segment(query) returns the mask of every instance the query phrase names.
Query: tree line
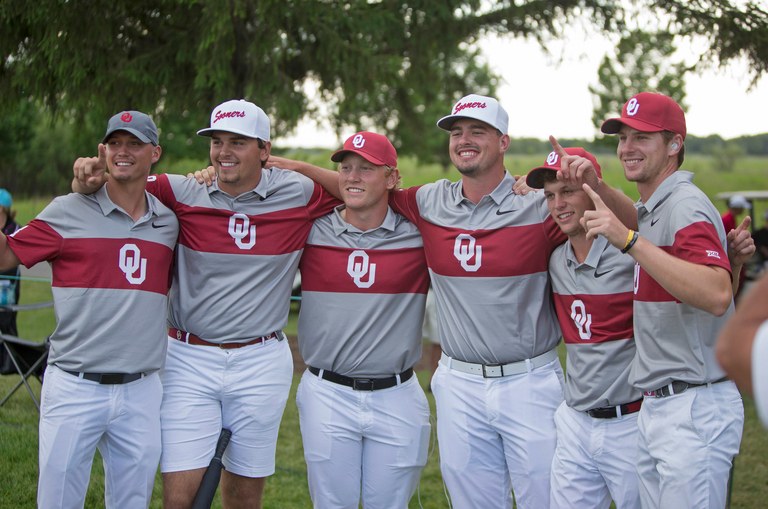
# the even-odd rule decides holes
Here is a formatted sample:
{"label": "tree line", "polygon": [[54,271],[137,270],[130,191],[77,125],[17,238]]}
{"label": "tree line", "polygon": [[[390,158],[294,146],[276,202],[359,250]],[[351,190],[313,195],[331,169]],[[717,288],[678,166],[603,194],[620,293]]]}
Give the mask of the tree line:
{"label": "tree line", "polygon": [[[723,65],[735,59],[746,60],[752,84],[768,71],[768,13],[763,0],[541,0],[489,2],[485,0],[175,0],[95,0],[83,1],[0,2],[0,116],[0,173],[4,184],[26,192],[61,192],[73,155],[92,153],[106,118],[118,110],[135,109],[151,113],[163,132],[163,144],[168,154],[182,153],[193,159],[205,158],[205,147],[194,141],[193,131],[207,123],[210,107],[229,98],[247,98],[266,108],[277,132],[288,132],[304,119],[327,119],[338,134],[366,128],[385,133],[400,149],[424,162],[449,165],[442,135],[433,125],[448,105],[469,91],[494,96],[499,80],[474,43],[486,33],[536,40],[546,52],[550,41],[564,38],[575,26],[610,40],[593,89],[596,119],[617,113],[623,100],[641,90],[658,90],[685,104],[684,75],[705,66]],[[676,61],[675,52],[680,46],[701,48],[694,63]],[[745,154],[764,141],[723,142],[728,153],[736,153],[743,142]]]}

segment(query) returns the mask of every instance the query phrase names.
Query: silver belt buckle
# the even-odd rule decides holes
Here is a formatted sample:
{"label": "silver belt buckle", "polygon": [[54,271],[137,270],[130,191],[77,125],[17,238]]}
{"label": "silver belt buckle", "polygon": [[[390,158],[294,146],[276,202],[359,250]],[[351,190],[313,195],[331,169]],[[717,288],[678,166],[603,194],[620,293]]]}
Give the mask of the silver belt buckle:
{"label": "silver belt buckle", "polygon": [[501,364],[497,364],[489,365],[482,364],[482,374],[484,378],[496,378],[503,377],[503,369]]}

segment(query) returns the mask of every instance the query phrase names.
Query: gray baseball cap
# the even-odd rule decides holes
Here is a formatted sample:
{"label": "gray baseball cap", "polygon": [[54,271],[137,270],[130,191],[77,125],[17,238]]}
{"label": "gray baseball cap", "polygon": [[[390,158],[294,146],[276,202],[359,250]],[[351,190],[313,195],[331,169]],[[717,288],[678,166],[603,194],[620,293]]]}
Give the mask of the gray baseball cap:
{"label": "gray baseball cap", "polygon": [[156,146],[158,145],[158,134],[156,125],[153,121],[147,114],[137,111],[130,110],[118,113],[111,117],[108,124],[106,133],[103,138],[102,143],[106,142],[110,135],[116,131],[122,130],[131,133],[144,143],[150,143]]}

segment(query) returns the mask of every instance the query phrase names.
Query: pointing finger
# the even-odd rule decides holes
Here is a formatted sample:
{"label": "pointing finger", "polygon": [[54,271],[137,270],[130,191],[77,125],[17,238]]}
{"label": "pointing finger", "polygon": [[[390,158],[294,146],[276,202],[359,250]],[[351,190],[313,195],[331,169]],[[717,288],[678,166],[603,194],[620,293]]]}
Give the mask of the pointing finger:
{"label": "pointing finger", "polygon": [[598,194],[594,191],[590,185],[585,183],[586,184],[582,184],[582,188],[592,200],[597,210],[602,210],[608,208]]}
{"label": "pointing finger", "polygon": [[568,155],[564,148],[560,145],[558,141],[554,136],[550,135],[549,140],[553,149],[561,158],[566,156]]}
{"label": "pointing finger", "polygon": [[742,231],[748,230],[751,223],[751,217],[747,215],[748,216],[745,216],[741,223],[735,230]]}
{"label": "pointing finger", "polygon": [[102,167],[106,167],[106,146],[102,143],[101,142],[98,146],[98,162]]}

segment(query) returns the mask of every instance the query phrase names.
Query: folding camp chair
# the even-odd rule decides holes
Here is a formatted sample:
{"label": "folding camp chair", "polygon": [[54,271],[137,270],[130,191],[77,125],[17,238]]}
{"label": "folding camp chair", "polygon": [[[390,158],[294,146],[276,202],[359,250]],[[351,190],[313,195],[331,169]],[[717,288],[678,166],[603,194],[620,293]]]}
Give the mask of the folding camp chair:
{"label": "folding camp chair", "polygon": [[[0,353],[10,361],[11,369],[4,370],[2,374],[18,374],[20,379],[0,402],[0,406],[4,405],[23,384],[39,411],[40,404],[28,381],[29,378],[34,376],[42,384],[49,348],[49,342],[47,338],[44,342],[31,341],[11,335],[0,333],[0,341],[2,345]],[[36,304],[8,306],[2,306],[2,310],[11,310],[18,311],[50,307],[53,302],[45,302]]]}

